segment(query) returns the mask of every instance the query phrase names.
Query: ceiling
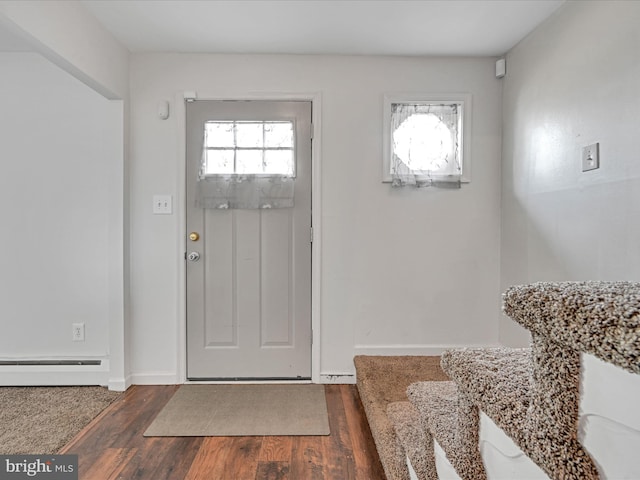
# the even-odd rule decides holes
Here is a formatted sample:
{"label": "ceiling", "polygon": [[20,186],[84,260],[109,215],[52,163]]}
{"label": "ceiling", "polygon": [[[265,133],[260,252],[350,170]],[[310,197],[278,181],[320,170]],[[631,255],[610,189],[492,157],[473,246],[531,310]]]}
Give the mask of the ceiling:
{"label": "ceiling", "polygon": [[[502,56],[556,10],[566,0],[79,0],[116,38],[132,52],[161,52],[303,54],[444,56]],[[26,41],[8,31],[0,22],[0,51],[21,51],[31,49]]]}
{"label": "ceiling", "polygon": [[346,54],[436,56],[498,56],[504,54],[557,9],[565,0],[236,0],[81,0],[85,7],[132,52],[172,52],[294,54]]}

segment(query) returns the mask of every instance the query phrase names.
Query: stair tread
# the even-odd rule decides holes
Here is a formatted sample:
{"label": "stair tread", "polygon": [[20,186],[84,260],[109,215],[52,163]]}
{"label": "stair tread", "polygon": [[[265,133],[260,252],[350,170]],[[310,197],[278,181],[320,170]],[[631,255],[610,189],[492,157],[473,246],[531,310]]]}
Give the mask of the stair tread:
{"label": "stair tread", "polygon": [[430,432],[446,453],[457,448],[455,441],[455,429],[450,426],[455,423],[457,400],[457,387],[453,381],[445,382],[420,382],[410,385],[407,390],[409,401],[424,419],[425,425],[429,426]]}
{"label": "stair tread", "polygon": [[387,407],[387,415],[394,427],[398,439],[406,456],[408,457],[419,479],[432,480],[437,480],[438,477],[435,465],[435,459],[433,447],[433,440],[430,434],[423,429],[419,413],[410,402],[392,402]]}
{"label": "stair tread", "polygon": [[419,381],[436,380],[448,380],[440,368],[440,356],[360,356],[354,357],[358,390],[376,448],[388,480],[409,480],[409,473],[404,454],[396,447],[397,439],[394,429],[387,415],[387,405],[392,402],[406,401],[406,389],[409,384]]}
{"label": "stair tread", "polygon": [[530,349],[493,348],[477,349],[468,348],[448,351],[443,354],[441,362],[444,370],[472,402],[476,405],[513,439],[519,444],[523,433],[532,391],[532,362]]}
{"label": "stair tread", "polygon": [[[486,478],[479,453],[477,433],[478,433],[477,416],[469,418],[463,418],[460,414],[460,401],[457,385],[452,381],[445,382],[418,382],[408,386],[407,393],[410,402],[416,409],[423,420],[423,424],[429,431],[445,453],[447,458],[454,468],[463,479],[477,479]],[[472,427],[465,431],[461,431],[464,426]]]}
{"label": "stair tread", "polygon": [[540,282],[527,285],[512,286],[503,295],[503,309],[506,315],[529,330],[577,351],[593,354],[603,360],[635,373],[640,373],[640,287],[640,283],[630,282]]}

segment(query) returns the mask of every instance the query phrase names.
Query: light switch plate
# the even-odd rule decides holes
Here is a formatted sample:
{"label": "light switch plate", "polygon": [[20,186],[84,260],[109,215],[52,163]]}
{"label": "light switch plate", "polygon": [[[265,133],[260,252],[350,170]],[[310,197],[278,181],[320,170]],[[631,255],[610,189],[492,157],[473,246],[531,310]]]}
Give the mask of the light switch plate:
{"label": "light switch plate", "polygon": [[595,143],[588,146],[582,148],[582,171],[584,172],[596,169],[598,169],[600,165],[599,162],[599,143]]}
{"label": "light switch plate", "polygon": [[172,214],[172,199],[171,195],[153,195],[153,214]]}

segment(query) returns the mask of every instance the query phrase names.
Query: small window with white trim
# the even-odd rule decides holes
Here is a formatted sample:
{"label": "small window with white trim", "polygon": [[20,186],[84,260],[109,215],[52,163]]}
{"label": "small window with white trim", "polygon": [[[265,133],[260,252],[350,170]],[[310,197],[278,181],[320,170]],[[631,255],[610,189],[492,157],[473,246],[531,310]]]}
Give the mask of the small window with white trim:
{"label": "small window with white trim", "polygon": [[469,159],[468,150],[469,124],[471,103],[469,94],[450,95],[411,96],[405,95],[385,95],[383,141],[384,147],[383,182],[391,182],[393,186],[404,186],[408,185],[420,187],[429,186],[452,188],[459,188],[462,182],[469,182]]}

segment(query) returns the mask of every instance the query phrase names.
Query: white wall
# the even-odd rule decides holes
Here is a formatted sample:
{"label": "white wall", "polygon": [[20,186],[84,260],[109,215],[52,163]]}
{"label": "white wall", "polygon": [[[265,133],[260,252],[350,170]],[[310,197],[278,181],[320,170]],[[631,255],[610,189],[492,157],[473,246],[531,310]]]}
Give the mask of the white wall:
{"label": "white wall", "polygon": [[[555,15],[507,54],[507,73],[504,86],[504,120],[501,283],[503,289],[510,285],[538,281],[573,280],[640,280],[640,129],[640,2],[566,2]],[[580,155],[581,147],[599,141],[601,169],[581,173]],[[501,318],[500,339],[505,344],[517,345],[527,342],[527,333],[507,318]]]}
{"label": "white wall", "polygon": [[[353,374],[352,356],[358,353],[438,353],[441,346],[497,343],[499,308],[501,82],[494,77],[494,59],[441,59],[374,57],[194,55],[178,54],[132,54],[131,71],[131,265],[132,369],[134,382],[176,381],[180,376],[181,282],[181,215],[153,216],[150,208],[153,194],[166,193],[180,199],[182,188],[180,133],[184,120],[176,117],[176,102],[171,103],[174,114],[166,121],[157,119],[157,102],[174,99],[185,90],[196,90],[200,98],[306,93],[322,93],[322,168],[321,269],[321,298],[316,299],[321,325],[321,374]],[[381,182],[383,94],[394,92],[468,92],[473,95],[472,156],[472,182],[458,191],[436,190],[394,190]],[[179,212],[185,205],[175,204]]]}
{"label": "white wall", "polygon": [[33,49],[78,80],[105,97],[113,100],[112,105],[119,113],[111,117],[109,125],[118,146],[110,159],[114,169],[115,180],[109,187],[108,291],[109,347],[110,352],[109,381],[110,388],[122,390],[129,384],[129,324],[128,320],[129,284],[129,236],[128,133],[129,53],[86,9],[80,2],[69,0],[37,0],[26,2],[19,0],[5,0],[0,3],[0,29],[7,30],[23,40]]}
{"label": "white wall", "polygon": [[[112,238],[113,228],[118,229],[114,207],[120,205],[122,192],[117,190],[119,166],[114,160],[122,157],[121,105],[107,100],[36,53],[0,53],[0,60],[0,205],[2,219],[0,241],[0,316],[3,332],[0,338],[0,356],[4,359],[109,358],[110,273],[113,269]],[[86,342],[72,342],[71,323],[85,322]]]}

